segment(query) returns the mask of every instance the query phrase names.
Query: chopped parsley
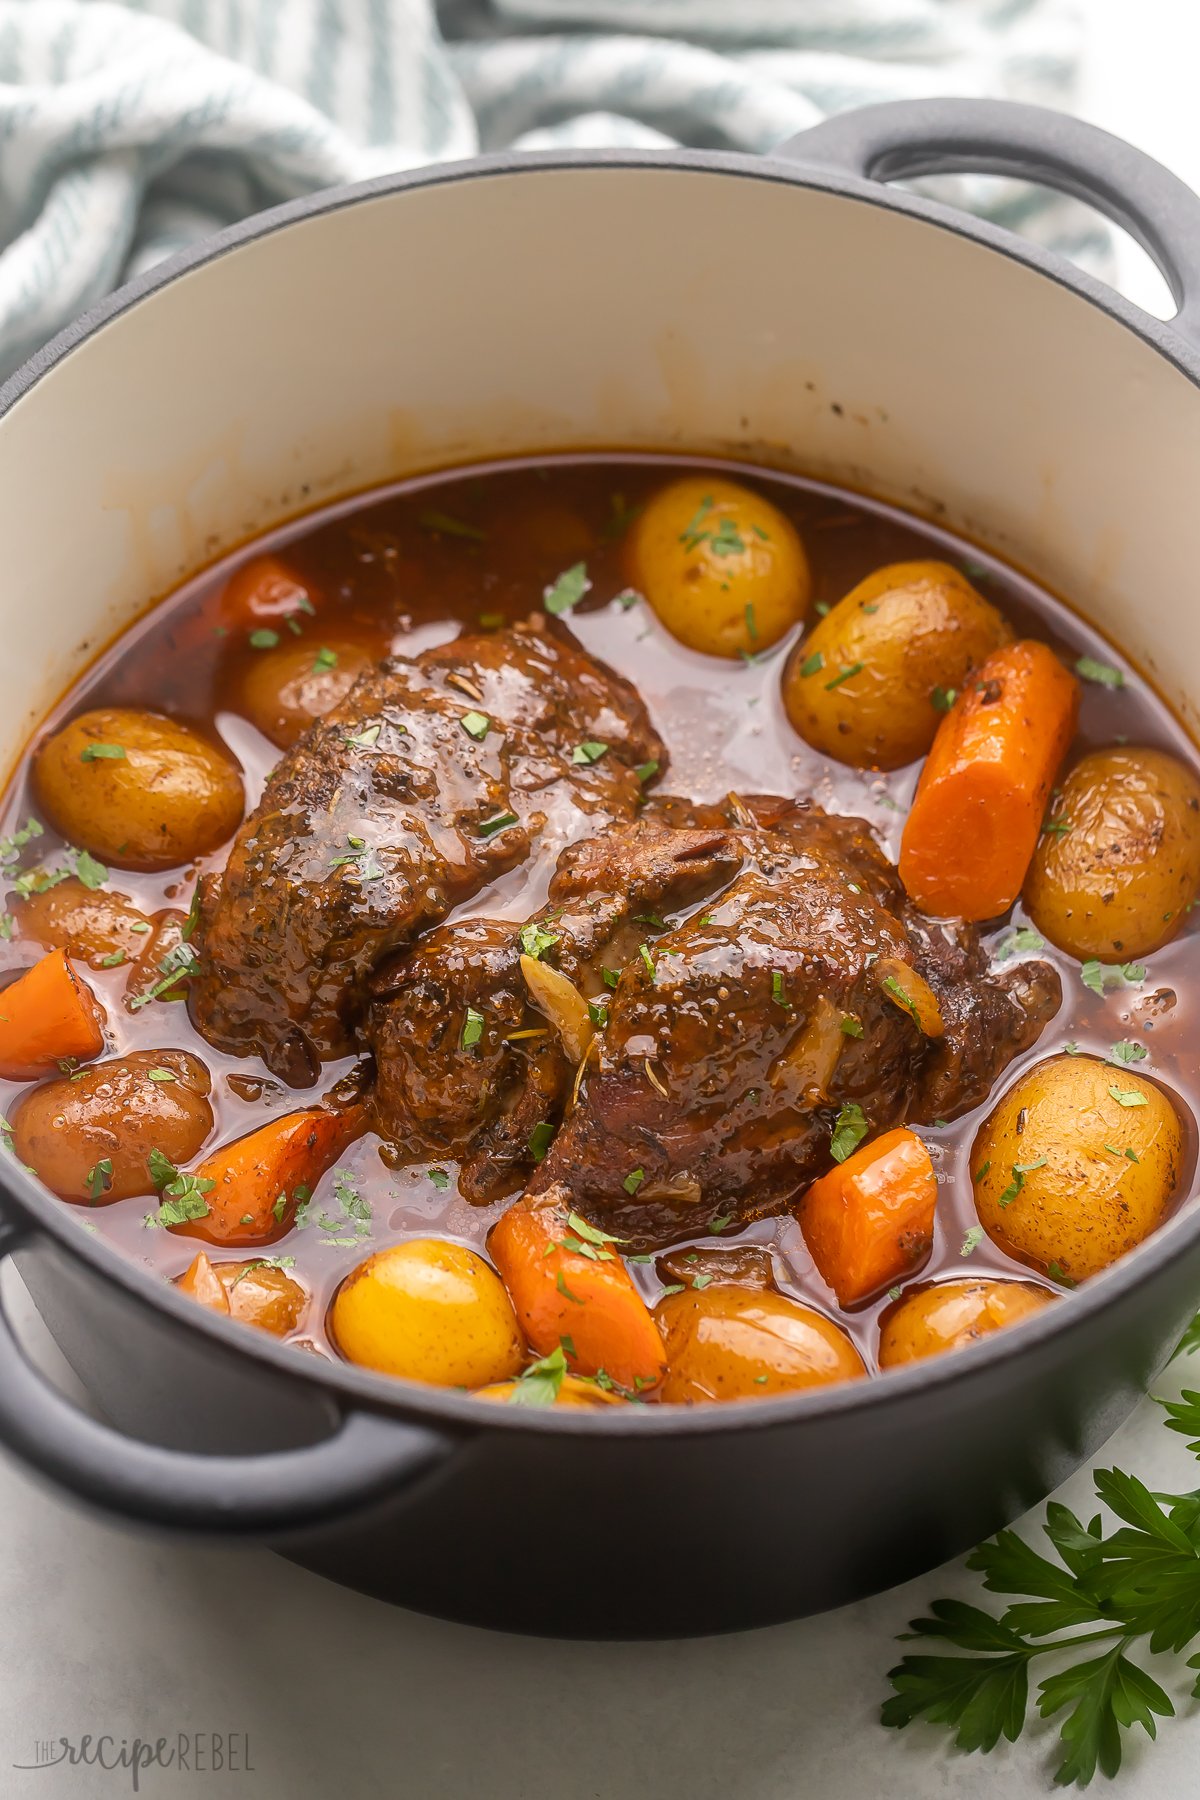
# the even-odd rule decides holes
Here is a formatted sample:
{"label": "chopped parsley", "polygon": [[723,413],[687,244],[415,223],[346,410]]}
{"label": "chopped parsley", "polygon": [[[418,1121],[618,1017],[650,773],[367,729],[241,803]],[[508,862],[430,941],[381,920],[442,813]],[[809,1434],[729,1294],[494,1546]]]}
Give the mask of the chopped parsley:
{"label": "chopped parsley", "polygon": [[865,666],[863,662],[859,661],[842,667],[838,674],[824,684],[825,691],[831,691],[852,678],[862,672]]}
{"label": "chopped parsley", "polygon": [[840,1163],[848,1158],[868,1134],[869,1126],[861,1105],[852,1101],[842,1106],[835,1120],[831,1136],[830,1150],[834,1160]]}
{"label": "chopped parsley", "polygon": [[339,659],[338,653],[326,646],[321,646],[312,664],[312,673],[326,673],[337,667]]}
{"label": "chopped parsley", "polygon": [[1014,955],[1041,951],[1046,946],[1043,937],[1031,927],[1023,926],[1016,928],[1006,935],[995,952],[997,960],[1003,961]]}
{"label": "chopped parsley", "polygon": [[645,1180],[645,1171],[639,1167],[629,1172],[624,1178],[622,1184],[625,1191],[631,1196],[635,1195]]}
{"label": "chopped parsley", "polygon": [[852,1015],[847,1015],[842,1018],[840,1025],[840,1034],[860,1040],[863,1036],[863,1027],[860,1021]]}
{"label": "chopped parsley", "polygon": [[468,736],[477,741],[483,741],[488,734],[491,723],[490,718],[481,712],[472,710],[463,715],[460,720],[461,725]]}
{"label": "chopped parsley", "polygon": [[800,668],[800,674],[802,678],[808,678],[817,673],[824,668],[824,657],[822,652],[818,650],[805,659]]}
{"label": "chopped parsley", "polygon": [[952,708],[957,697],[957,690],[953,688],[944,688],[940,686],[935,686],[931,694],[931,702],[935,710],[940,713],[948,713]]}
{"label": "chopped parsley", "polygon": [[787,998],[783,972],[779,970],[772,970],[772,1001],[785,1010],[792,1010],[792,1002]]}
{"label": "chopped parsley", "polygon": [[173,1083],[177,1080],[177,1076],[172,1070],[162,1067],[155,1067],[148,1071],[148,1079],[155,1083]]}
{"label": "chopped parsley", "polygon": [[377,722],[366,727],[360,732],[346,736],[343,741],[349,746],[361,748],[372,748],[377,745],[382,728],[381,724]]}
{"label": "chopped parsley", "polygon": [[534,960],[539,960],[545,952],[560,941],[559,935],[545,930],[534,922],[530,922],[520,929],[519,938],[522,951]]}
{"label": "chopped parsley", "polygon": [[507,1397],[510,1404],[525,1406],[552,1406],[557,1399],[567,1370],[567,1364],[563,1346],[561,1342],[551,1353],[535,1362],[522,1372],[513,1385],[511,1393]]}
{"label": "chopped parsley", "polygon": [[80,754],[80,761],[87,762],[102,760],[120,760],[126,758],[126,751],[124,746],[115,743],[91,742],[86,745]]}
{"label": "chopped parsley", "polygon": [[639,954],[652,982],[656,981],[656,966],[652,955],[647,945],[644,941],[639,947]]}
{"label": "chopped parsley", "polygon": [[99,1160],[88,1172],[85,1178],[85,1184],[90,1200],[94,1202],[111,1189],[113,1178],[113,1166],[111,1158],[106,1157]]}
{"label": "chopped parsley", "polygon": [[1121,689],[1125,684],[1125,678],[1121,669],[1099,662],[1086,654],[1077,659],[1074,668],[1081,679],[1097,684],[1112,690]]}
{"label": "chopped parsley", "polygon": [[517,815],[511,812],[503,812],[478,823],[476,830],[477,835],[484,838],[489,838],[497,833],[518,823]]}
{"label": "chopped parsley", "polygon": [[441,1168],[433,1167],[426,1171],[427,1179],[440,1191],[446,1191],[450,1184],[450,1177],[447,1171]]}
{"label": "chopped parsley", "polygon": [[591,586],[587,573],[586,563],[580,561],[559,575],[555,582],[544,591],[544,604],[546,611],[558,617],[567,613],[580,601]]}
{"label": "chopped parsley", "polygon": [[266,627],[255,629],[249,636],[249,643],[252,648],[259,649],[270,649],[276,647],[280,641],[279,633],[272,629]]}
{"label": "chopped parsley", "polygon": [[554,1127],[549,1121],[541,1121],[533,1128],[528,1140],[529,1153],[535,1162],[540,1163],[545,1157],[554,1136]]}
{"label": "chopped parsley", "polygon": [[1109,1085],[1108,1094],[1123,1108],[1134,1108],[1148,1105],[1148,1098],[1145,1093],[1138,1090],[1123,1090],[1114,1085]]}
{"label": "chopped parsley", "polygon": [[1145,980],[1146,969],[1142,964],[1130,963],[1117,966],[1104,964],[1094,959],[1083,963],[1080,971],[1082,983],[1096,994],[1102,997],[1107,987],[1125,984],[1136,985]]}
{"label": "chopped parsley", "polygon": [[959,1255],[968,1258],[984,1239],[985,1233],[983,1227],[979,1225],[973,1225],[965,1232]]}
{"label": "chopped parsley", "polygon": [[635,767],[634,773],[639,782],[643,785],[659,772],[660,764],[657,760],[649,760]]}
{"label": "chopped parsley", "polygon": [[157,964],[161,978],[145,991],[131,998],[128,1002],[130,1009],[135,1011],[157,999],[165,997],[174,1000],[182,997],[172,991],[183,981],[197,975],[201,967],[199,959],[189,943],[182,942],[164,954]]}
{"label": "chopped parsley", "polygon": [[479,1043],[482,1038],[485,1024],[484,1014],[468,1005],[460,1037],[460,1047],[464,1049],[471,1048]]}
{"label": "chopped parsley", "polygon": [[590,765],[599,761],[607,752],[609,747],[606,743],[592,740],[582,742],[575,747],[572,752],[571,760],[574,765]]}
{"label": "chopped parsley", "polygon": [[[1007,1208],[1015,1201],[1023,1189],[1027,1175],[1047,1165],[1048,1159],[1044,1156],[1028,1164],[1011,1164],[1012,1180],[998,1197],[997,1203],[1000,1208]],[[986,1164],[977,1177],[978,1180],[991,1164]]]}
{"label": "chopped parsley", "polygon": [[1121,1064],[1128,1065],[1147,1059],[1149,1053],[1145,1045],[1129,1040],[1121,1040],[1111,1045],[1109,1055],[1110,1059]]}

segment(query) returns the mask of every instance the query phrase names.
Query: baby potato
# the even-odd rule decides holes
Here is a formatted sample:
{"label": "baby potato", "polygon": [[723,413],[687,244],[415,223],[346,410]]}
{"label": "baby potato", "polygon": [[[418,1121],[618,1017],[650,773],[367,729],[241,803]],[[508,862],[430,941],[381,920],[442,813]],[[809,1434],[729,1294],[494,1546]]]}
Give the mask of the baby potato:
{"label": "baby potato", "polygon": [[309,1298],[304,1287],[274,1260],[259,1258],[213,1264],[205,1252],[200,1252],[174,1284],[201,1304],[282,1338],[298,1327]]}
{"label": "baby potato", "polygon": [[11,1113],[12,1146],[17,1159],[31,1167],[48,1188],[65,1200],[102,1204],[155,1192],[148,1168],[149,1153],[156,1148],[178,1168],[194,1159],[213,1127],[209,1072],[197,1058],[182,1050],[138,1051],[91,1067],[73,1076],[54,1079],[22,1096]]}
{"label": "baby potato", "polygon": [[[602,1388],[594,1381],[566,1374],[562,1380],[557,1393],[549,1404],[557,1406],[592,1408],[626,1404],[623,1397],[609,1389]],[[517,1405],[524,1404],[536,1406],[543,1402],[522,1400],[522,1381],[514,1380],[490,1385],[477,1391],[476,1398],[489,1401]]]}
{"label": "baby potato", "polygon": [[330,1333],[345,1359],[383,1373],[440,1386],[474,1388],[505,1381],[518,1373],[527,1354],[514,1311],[499,1276],[479,1255],[455,1242],[415,1238],[372,1255],[346,1278],[337,1291],[330,1312]]}
{"label": "baby potato", "polygon": [[160,715],[135,709],[103,708],[83,713],[45,739],[34,757],[34,782],[40,805],[63,836],[109,863],[129,869],[162,870],[187,862],[217,848],[234,833],[243,813],[244,797],[240,771],[228,755],[188,727]]}
{"label": "baby potato", "polygon": [[113,965],[113,960],[122,956],[126,962],[134,962],[146,947],[152,931],[151,922],[127,894],[88,887],[74,876],[43,891],[12,900],[11,909],[19,937],[37,942],[47,948],[63,948],[74,958],[95,968]]}
{"label": "baby potato", "polygon": [[1086,754],[1066,776],[1052,810],[1067,829],[1042,834],[1024,887],[1025,902],[1037,926],[1056,946],[1081,960],[1120,962],[1152,953],[1174,936],[1200,889],[1200,782],[1176,757],[1157,749],[1113,747]]}
{"label": "baby potato", "polygon": [[240,686],[240,708],[253,724],[279,748],[290,748],[317,718],[322,717],[340,703],[363,670],[375,660],[367,646],[351,640],[335,638],[316,642],[291,640],[272,650],[254,653],[244,669]]}
{"label": "baby potato", "polygon": [[881,1368],[892,1367],[961,1348],[1033,1314],[1057,1297],[1050,1291],[1031,1282],[988,1278],[940,1282],[905,1293],[884,1315],[880,1331],[879,1362]]}
{"label": "baby potato", "polygon": [[1013,637],[1001,614],[952,566],[935,560],[891,564],[875,571],[838,602],[793,652],[783,676],[783,703],[793,727],[814,749],[852,767],[893,770],[913,761],[928,752],[943,713],[971,670]]}
{"label": "baby potato", "polygon": [[977,1137],[972,1155],[974,1195],[979,1221],[996,1244],[1013,1257],[1071,1285],[1096,1273],[1142,1242],[1160,1223],[1180,1181],[1183,1149],[1182,1124],[1171,1101],[1155,1084],[1123,1068],[1086,1056],[1062,1055],[1035,1065],[1004,1095]]}
{"label": "baby potato", "polygon": [[811,595],[811,578],[804,547],[794,527],[778,509],[756,491],[717,475],[698,475],[674,481],[651,497],[631,526],[626,542],[626,567],[629,583],[642,593],[668,630],[685,645],[710,655],[732,658],[769,648],[806,615]]}
{"label": "baby potato", "polygon": [[654,1311],[665,1340],[668,1366],[659,1394],[660,1400],[682,1404],[761,1398],[865,1376],[865,1365],[847,1334],[820,1313],[773,1291],[718,1284],[666,1296]]}

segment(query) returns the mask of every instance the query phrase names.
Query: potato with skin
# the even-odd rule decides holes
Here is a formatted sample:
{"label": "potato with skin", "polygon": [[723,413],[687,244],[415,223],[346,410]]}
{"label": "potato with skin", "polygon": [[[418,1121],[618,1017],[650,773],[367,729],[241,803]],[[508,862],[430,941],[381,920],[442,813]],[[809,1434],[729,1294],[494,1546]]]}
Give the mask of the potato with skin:
{"label": "potato with skin", "polygon": [[1035,1065],[1003,1096],[978,1135],[972,1153],[973,1188],[979,1220],[993,1241],[1007,1254],[1070,1285],[1099,1272],[1142,1242],[1162,1221],[1181,1181],[1184,1137],[1176,1109],[1161,1088],[1126,1068],[1086,1056],[1062,1055]]}
{"label": "potato with skin", "polygon": [[151,921],[126,893],[104,889],[90,889],[74,876],[39,893],[9,901],[18,936],[49,948],[64,948],[75,960],[87,962],[91,968],[114,966],[114,958],[133,963],[144,951],[152,934]]}
{"label": "potato with skin", "polygon": [[316,719],[324,716],[343,700],[357,678],[377,658],[364,644],[343,638],[305,640],[289,639],[273,649],[249,653],[253,659],[246,664],[240,683],[240,709],[271,742],[282,749],[292,746]]}
{"label": "potato with skin", "polygon": [[838,761],[859,768],[898,769],[927,753],[943,714],[974,668],[1013,637],[1002,615],[951,565],[933,560],[891,564],[875,571],[838,602],[793,652],[783,677],[783,701],[791,724],[810,746]]}
{"label": "potato with skin", "polygon": [[329,1316],[330,1335],[342,1355],[349,1361],[390,1375],[447,1387],[479,1388],[515,1377],[527,1357],[524,1342],[510,1300],[496,1272],[476,1253],[455,1242],[413,1238],[372,1255],[344,1280],[334,1297]]}
{"label": "potato with skin", "polygon": [[682,1404],[763,1398],[865,1376],[866,1369],[847,1333],[818,1312],[774,1291],[716,1284],[666,1296],[654,1311],[665,1341],[668,1367],[657,1397],[666,1402]]}
{"label": "potato with skin", "polygon": [[650,498],[631,526],[626,541],[626,573],[631,585],[643,594],[666,628],[683,644],[706,654],[734,659],[769,648],[806,616],[811,596],[811,574],[802,541],[789,520],[761,494],[726,477],[704,474],[673,481]]}
{"label": "potato with skin", "polygon": [[241,773],[229,755],[185,725],[152,712],[126,708],[100,708],[79,715],[44,740],[34,756],[33,773],[39,804],[62,835],[110,865],[153,872],[177,866],[213,851],[233,835],[245,810]]}
{"label": "potato with skin", "polygon": [[1037,926],[1054,945],[1079,959],[1121,962],[1151,954],[1176,934],[1200,889],[1200,781],[1178,758],[1158,749],[1113,747],[1086,754],[1068,773],[1051,808],[1064,829],[1042,833],[1025,885],[1023,898]]}
{"label": "potato with skin", "polygon": [[194,1159],[213,1128],[209,1071],[189,1052],[167,1049],[136,1052],[92,1066],[72,1077],[55,1078],[24,1095],[11,1112],[12,1148],[18,1160],[30,1166],[44,1183],[64,1200],[100,1205],[156,1191],[147,1166],[150,1152],[156,1148],[178,1168]]}
{"label": "potato with skin", "polygon": [[1031,1316],[1058,1297],[1054,1293],[1031,1282],[986,1278],[982,1279],[943,1281],[906,1292],[882,1317],[878,1362],[881,1368],[893,1367],[958,1349]]}
{"label": "potato with skin", "polygon": [[300,1326],[309,1298],[304,1286],[275,1261],[261,1258],[214,1263],[201,1251],[183,1274],[176,1279],[175,1286],[209,1308],[282,1338]]}

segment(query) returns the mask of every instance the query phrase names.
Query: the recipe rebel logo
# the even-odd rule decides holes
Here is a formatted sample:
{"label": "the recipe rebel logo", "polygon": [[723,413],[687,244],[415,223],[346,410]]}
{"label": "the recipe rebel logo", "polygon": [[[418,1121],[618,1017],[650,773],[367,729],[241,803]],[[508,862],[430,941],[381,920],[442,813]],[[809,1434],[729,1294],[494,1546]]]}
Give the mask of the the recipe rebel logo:
{"label": "the recipe rebel logo", "polygon": [[247,1732],[211,1732],[179,1733],[150,1740],[89,1733],[75,1739],[63,1736],[37,1739],[33,1760],[14,1761],[12,1768],[24,1771],[37,1771],[55,1768],[97,1769],[127,1776],[132,1793],[140,1793],[142,1774],[151,1769],[198,1775],[235,1775],[255,1772]]}

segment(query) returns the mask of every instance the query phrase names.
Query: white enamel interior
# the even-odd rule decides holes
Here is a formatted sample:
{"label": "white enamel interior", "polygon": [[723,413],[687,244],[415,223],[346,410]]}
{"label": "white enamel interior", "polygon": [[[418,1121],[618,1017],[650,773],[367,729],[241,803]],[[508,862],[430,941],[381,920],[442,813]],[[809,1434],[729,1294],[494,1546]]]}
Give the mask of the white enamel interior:
{"label": "white enamel interior", "polygon": [[746,174],[616,166],[498,173],[371,198],[278,230],[225,254],[125,311],[68,355],[0,420],[0,534],[6,655],[0,661],[4,761],[91,652],[153,598],[255,531],[331,498],[413,472],[504,453],[591,447],[730,451],[824,475],[938,516],[1041,576],[1123,644],[1183,712],[1200,692],[1200,615],[1187,601],[1200,558],[1200,512],[1190,482],[1200,463],[1200,393],[1153,348],[1070,290],[954,232],[868,204]]}

